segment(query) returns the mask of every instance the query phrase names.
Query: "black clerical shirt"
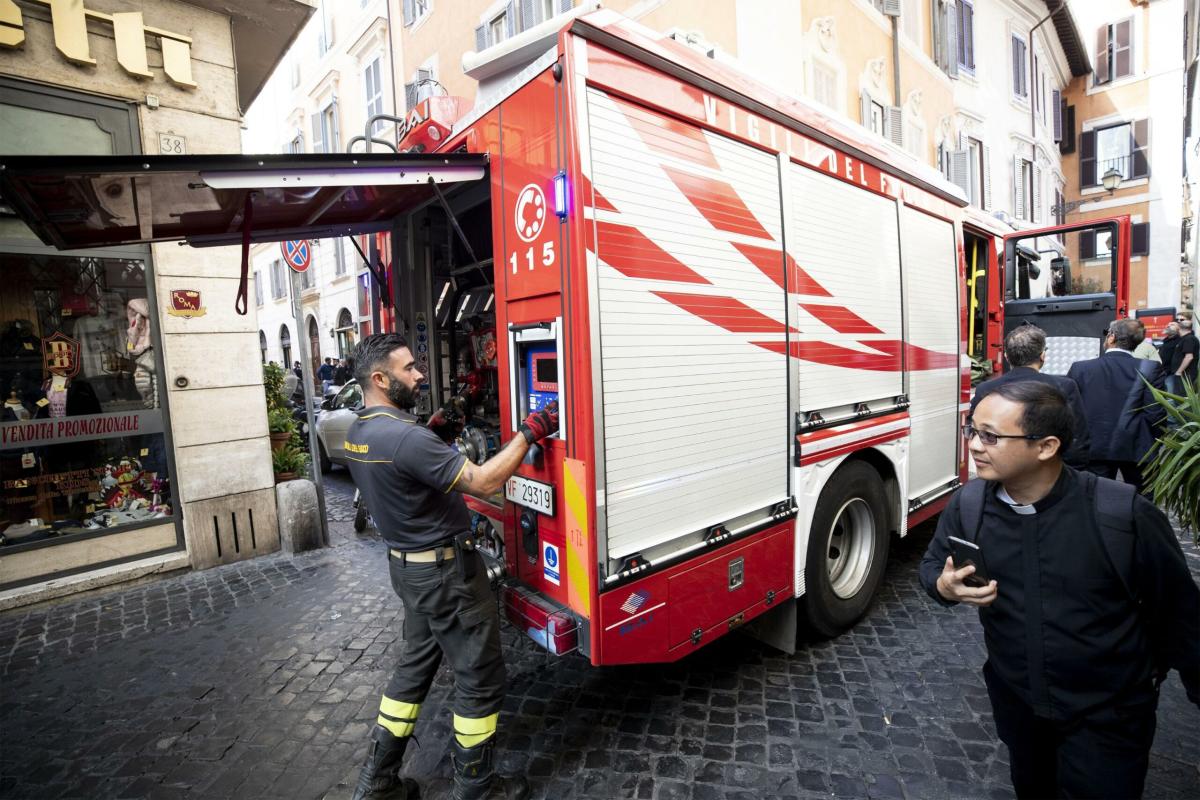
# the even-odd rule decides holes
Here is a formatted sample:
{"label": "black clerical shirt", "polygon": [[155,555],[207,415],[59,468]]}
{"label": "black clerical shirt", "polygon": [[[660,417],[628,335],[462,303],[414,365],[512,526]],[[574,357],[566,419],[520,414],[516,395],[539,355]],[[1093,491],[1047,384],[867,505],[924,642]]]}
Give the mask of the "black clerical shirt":
{"label": "black clerical shirt", "polygon": [[950,605],[937,591],[936,582],[950,553],[948,535],[978,542],[988,574],[999,584],[997,600],[979,611],[992,670],[1040,717],[1063,720],[1075,718],[1099,707],[1153,692],[1152,625],[1169,630],[1170,664],[1181,671],[1190,698],[1200,703],[1200,596],[1168,519],[1143,497],[1135,497],[1132,513],[1137,530],[1134,560],[1135,588],[1145,607],[1139,611],[1108,557],[1095,520],[1095,502],[1087,491],[1087,478],[1066,466],[1051,492],[1024,515],[997,496],[997,484],[988,484],[979,532],[963,530],[958,494],[948,503],[920,567],[920,579],[929,594],[942,605]]}

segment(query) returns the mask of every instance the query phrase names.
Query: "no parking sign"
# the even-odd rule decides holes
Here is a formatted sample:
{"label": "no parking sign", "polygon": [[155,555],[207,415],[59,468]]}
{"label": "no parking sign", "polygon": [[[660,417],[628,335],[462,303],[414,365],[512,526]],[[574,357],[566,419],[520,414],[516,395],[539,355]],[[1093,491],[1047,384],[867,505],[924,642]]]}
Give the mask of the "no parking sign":
{"label": "no parking sign", "polygon": [[292,270],[299,273],[305,272],[309,267],[311,260],[311,249],[307,240],[281,241],[281,247],[285,261]]}

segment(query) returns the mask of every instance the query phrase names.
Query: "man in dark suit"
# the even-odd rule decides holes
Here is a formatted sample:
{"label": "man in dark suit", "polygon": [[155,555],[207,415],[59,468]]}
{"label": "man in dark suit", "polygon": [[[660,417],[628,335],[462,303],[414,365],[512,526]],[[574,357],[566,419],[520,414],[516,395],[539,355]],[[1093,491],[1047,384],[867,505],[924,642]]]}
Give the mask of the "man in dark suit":
{"label": "man in dark suit", "polygon": [[1159,389],[1164,388],[1164,373],[1158,362],[1133,358],[1132,353],[1144,336],[1137,320],[1123,319],[1110,323],[1105,342],[1105,351],[1100,357],[1074,363],[1067,374],[1078,386],[1087,417],[1091,438],[1089,470],[1103,477],[1115,478],[1118,470],[1126,482],[1142,492],[1143,480],[1139,463],[1153,445],[1166,415],[1143,380],[1143,376]]}
{"label": "man in dark suit", "polygon": [[1065,463],[1077,469],[1085,469],[1089,460],[1090,439],[1087,419],[1078,388],[1073,380],[1063,376],[1044,374],[1040,372],[1046,357],[1046,337],[1044,331],[1032,324],[1025,324],[1011,331],[1005,339],[1005,356],[1009,366],[1009,370],[997,377],[984,382],[977,387],[971,403],[969,416],[973,415],[976,407],[981,400],[1000,386],[1017,381],[1036,381],[1053,386],[1064,396],[1074,419],[1072,442],[1064,457]]}

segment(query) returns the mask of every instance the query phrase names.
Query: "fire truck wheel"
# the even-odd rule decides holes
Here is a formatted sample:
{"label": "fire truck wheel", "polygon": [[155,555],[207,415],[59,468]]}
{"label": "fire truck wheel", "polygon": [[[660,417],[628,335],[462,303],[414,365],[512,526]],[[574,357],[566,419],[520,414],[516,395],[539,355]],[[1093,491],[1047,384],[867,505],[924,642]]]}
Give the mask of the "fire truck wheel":
{"label": "fire truck wheel", "polygon": [[824,637],[836,636],[855,624],[866,612],[882,579],[889,547],[884,486],[876,470],[865,462],[853,461],[838,469],[824,489],[816,506],[808,544],[805,577],[806,591],[801,604],[809,629]]}
{"label": "fire truck wheel", "polygon": [[332,463],[327,454],[323,445],[318,439],[318,451],[319,467],[322,474],[328,474],[332,468]]}

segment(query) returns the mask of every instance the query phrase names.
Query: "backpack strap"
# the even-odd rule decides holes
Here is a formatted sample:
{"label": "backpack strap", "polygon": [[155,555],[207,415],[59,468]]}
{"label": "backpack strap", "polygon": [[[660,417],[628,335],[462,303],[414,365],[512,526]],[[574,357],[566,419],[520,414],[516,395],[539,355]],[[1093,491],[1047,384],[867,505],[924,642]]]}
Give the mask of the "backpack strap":
{"label": "backpack strap", "polygon": [[1140,607],[1140,599],[1137,594],[1134,572],[1134,553],[1136,541],[1136,527],[1133,516],[1135,489],[1131,484],[1101,478],[1090,473],[1081,473],[1088,482],[1087,492],[1092,495],[1097,528],[1105,557],[1130,599]]}
{"label": "backpack strap", "polygon": [[1155,673],[1154,678],[1156,689],[1166,678],[1169,671],[1162,631],[1157,620],[1148,617],[1144,602],[1138,591],[1135,557],[1137,537],[1137,528],[1134,517],[1135,490],[1132,485],[1084,473],[1088,480],[1087,492],[1092,495],[1095,520],[1104,555],[1134,606],[1135,611],[1148,631]]}
{"label": "backpack strap", "polygon": [[975,543],[978,539],[978,534],[982,525],[984,504],[988,482],[980,478],[969,482],[962,487],[959,494],[959,508],[960,526],[967,541]]}

